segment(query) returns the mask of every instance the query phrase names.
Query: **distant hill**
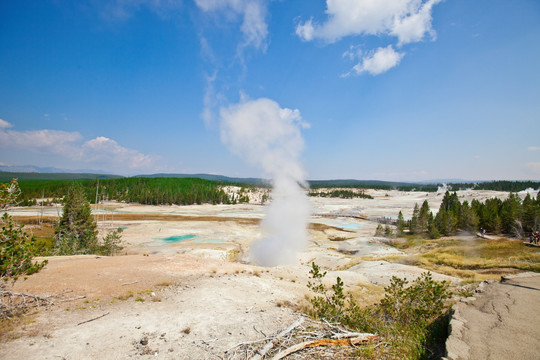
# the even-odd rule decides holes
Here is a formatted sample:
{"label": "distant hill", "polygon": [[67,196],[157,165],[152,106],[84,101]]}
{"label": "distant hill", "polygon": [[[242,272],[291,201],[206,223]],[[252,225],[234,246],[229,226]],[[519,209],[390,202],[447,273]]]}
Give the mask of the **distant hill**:
{"label": "distant hill", "polygon": [[270,184],[270,180],[258,178],[245,178],[229,177],[221,175],[207,174],[175,174],[157,173],[159,174],[138,175],[133,177],[147,177],[151,178],[160,177],[167,178],[171,177],[180,178],[198,178],[206,180],[217,181],[222,182],[237,183],[254,185],[263,186],[267,186]]}
{"label": "distant hill", "polygon": [[[271,185],[271,180],[251,177],[244,178],[202,173],[196,174],[175,174],[165,173],[147,174],[132,176],[125,176],[109,174],[94,171],[68,172],[61,169],[51,168],[44,168],[33,166],[2,166],[0,168],[0,182],[6,182],[14,178],[21,180],[83,180],[133,178],[141,177],[146,178],[196,178],[225,183],[261,186],[267,187]],[[448,185],[450,190],[468,189],[509,191],[521,191],[529,188],[540,189],[540,182],[536,181],[485,181],[463,182],[458,179],[450,179],[413,182],[400,182],[373,180],[339,179],[329,180],[307,180],[309,186],[313,188],[322,187],[359,187],[388,190],[393,189],[408,191],[437,191],[439,186],[444,183]],[[24,171],[35,169],[41,171]],[[22,171],[11,171],[18,168]],[[54,170],[60,170],[57,172],[49,172]]]}
{"label": "distant hill", "polygon": [[0,165],[0,172],[25,173],[44,173],[59,174],[63,173],[74,174],[100,174],[107,175],[107,173],[103,171],[98,170],[84,169],[69,169],[71,170],[53,167],[41,167],[33,165]]}
{"label": "distant hill", "polygon": [[27,172],[10,172],[0,171],[0,181],[5,182],[10,181],[15,178],[21,181],[28,180],[90,180],[95,179],[99,177],[99,179],[109,179],[122,178],[122,176],[114,175],[95,174],[87,173],[49,173]]}

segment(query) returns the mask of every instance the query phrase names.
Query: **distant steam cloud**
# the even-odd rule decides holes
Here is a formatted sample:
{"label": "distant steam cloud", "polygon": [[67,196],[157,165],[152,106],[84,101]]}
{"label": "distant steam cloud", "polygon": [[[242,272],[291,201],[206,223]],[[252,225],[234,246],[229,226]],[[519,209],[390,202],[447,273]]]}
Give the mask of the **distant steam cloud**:
{"label": "distant steam cloud", "polygon": [[439,186],[438,185],[437,194],[440,194],[445,193],[450,190],[450,188],[447,184],[443,183]]}
{"label": "distant steam cloud", "polygon": [[267,210],[267,215],[262,224],[264,238],[253,243],[250,253],[250,259],[259,265],[270,266],[287,263],[293,263],[296,259],[296,253],[306,245],[307,233],[307,224],[310,213],[310,205],[302,185],[306,185],[305,178],[306,174],[300,163],[300,155],[305,145],[300,130],[310,126],[301,119],[299,111],[281,107],[275,101],[265,98],[245,101],[220,109],[222,141],[236,154],[244,158],[252,164],[261,167],[273,180],[272,201]]}

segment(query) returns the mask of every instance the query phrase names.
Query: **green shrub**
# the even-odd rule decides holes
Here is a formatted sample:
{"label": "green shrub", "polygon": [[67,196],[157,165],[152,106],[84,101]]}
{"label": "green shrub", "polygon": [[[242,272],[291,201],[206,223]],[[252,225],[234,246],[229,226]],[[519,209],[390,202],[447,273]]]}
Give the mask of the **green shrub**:
{"label": "green shrub", "polygon": [[123,231],[122,227],[107,233],[103,240],[103,244],[99,246],[98,253],[102,255],[112,256],[117,255],[123,248],[122,243],[121,232]]}
{"label": "green shrub", "polygon": [[307,286],[317,294],[311,300],[314,316],[345,325],[353,330],[379,334],[389,346],[379,347],[362,353],[363,358],[412,359],[423,359],[440,358],[444,353],[444,342],[447,336],[449,305],[447,301],[451,295],[448,282],[435,282],[429,272],[423,274],[411,283],[404,279],[392,277],[390,285],[386,287],[384,297],[378,304],[362,308],[352,297],[344,295],[344,285],[339,277],[331,288],[325,287],[322,281],[327,272],[321,273],[319,267],[312,262],[311,276],[316,282],[309,282]]}

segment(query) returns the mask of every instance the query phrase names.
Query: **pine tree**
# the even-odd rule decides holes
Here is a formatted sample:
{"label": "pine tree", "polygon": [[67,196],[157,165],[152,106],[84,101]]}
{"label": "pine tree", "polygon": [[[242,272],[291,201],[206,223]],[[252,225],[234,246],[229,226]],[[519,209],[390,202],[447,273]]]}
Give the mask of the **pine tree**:
{"label": "pine tree", "polygon": [[59,254],[66,254],[89,253],[94,252],[97,247],[97,226],[92,216],[89,201],[88,201],[83,187],[78,184],[74,184],[69,190],[63,201],[63,214],[59,221],[55,231],[56,245],[56,249]]}
{"label": "pine tree", "polygon": [[411,234],[415,234],[419,232],[418,224],[419,218],[419,213],[420,211],[417,203],[416,202],[413,210],[413,214],[411,219],[409,223],[409,229]]}
{"label": "pine tree", "polygon": [[463,230],[470,231],[476,231],[478,224],[478,220],[473,210],[467,201],[464,201],[461,207],[459,215],[458,223],[458,227]]}
{"label": "pine tree", "polygon": [[399,211],[399,212],[396,224],[397,230],[397,236],[403,236],[405,227],[406,226],[405,221],[403,215],[401,211]]}
{"label": "pine tree", "polygon": [[428,223],[429,217],[431,213],[427,200],[425,200],[422,205],[419,212],[418,217],[417,232],[422,233],[428,231]]}
{"label": "pine tree", "polygon": [[508,198],[502,203],[500,210],[500,215],[502,230],[503,232],[508,234],[512,233],[516,225],[516,221],[519,221],[521,218],[521,199],[514,193],[510,193]]}

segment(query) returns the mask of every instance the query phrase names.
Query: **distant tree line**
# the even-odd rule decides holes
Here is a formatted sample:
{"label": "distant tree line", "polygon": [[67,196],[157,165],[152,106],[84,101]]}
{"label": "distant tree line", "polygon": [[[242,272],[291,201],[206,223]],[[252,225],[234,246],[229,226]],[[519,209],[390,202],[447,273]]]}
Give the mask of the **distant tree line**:
{"label": "distant tree line", "polygon": [[362,191],[342,190],[344,189],[338,190],[337,189],[332,191],[313,191],[309,192],[309,196],[316,197],[320,197],[343,198],[347,198],[349,199],[354,198],[358,198],[373,199],[373,197],[368,194],[366,194]]}
{"label": "distant tree line", "polygon": [[496,234],[505,234],[519,236],[532,232],[540,230],[540,195],[536,199],[528,194],[523,200],[515,193],[511,193],[505,201],[497,198],[488,199],[483,203],[475,199],[469,205],[468,201],[460,202],[456,193],[451,193],[447,190],[436,216],[431,213],[427,200],[420,207],[416,203],[411,220],[406,223],[400,211],[396,224],[398,234],[402,234],[407,227],[410,233],[415,234],[427,233],[432,238],[437,238],[442,235],[446,236],[453,235],[460,231],[476,231],[483,228],[488,232]]}
{"label": "distant tree line", "polygon": [[517,192],[532,188],[533,189],[540,189],[540,182],[536,181],[490,181],[492,182],[470,183],[453,183],[449,185],[453,190],[462,190],[466,189],[483,190],[503,191],[510,192]]}
{"label": "distant tree line", "polygon": [[20,200],[22,205],[35,205],[35,199],[43,196],[46,198],[61,199],[68,194],[70,186],[76,183],[82,187],[87,199],[94,203],[97,195],[98,200],[105,198],[109,200],[132,202],[149,205],[158,205],[169,204],[186,205],[207,203],[220,204],[231,204],[249,201],[247,196],[228,195],[222,188],[223,183],[195,178],[154,178],[135,177],[126,178],[99,180],[99,188],[97,180],[82,180],[78,181],[60,180],[35,180],[18,182],[22,192]]}
{"label": "distant tree line", "polygon": [[386,190],[413,191],[432,192],[436,192],[441,184],[414,184],[402,183],[380,182],[372,182],[374,183],[367,182],[363,184],[352,184],[346,181],[307,181],[312,189],[327,188],[340,188],[363,189]]}

